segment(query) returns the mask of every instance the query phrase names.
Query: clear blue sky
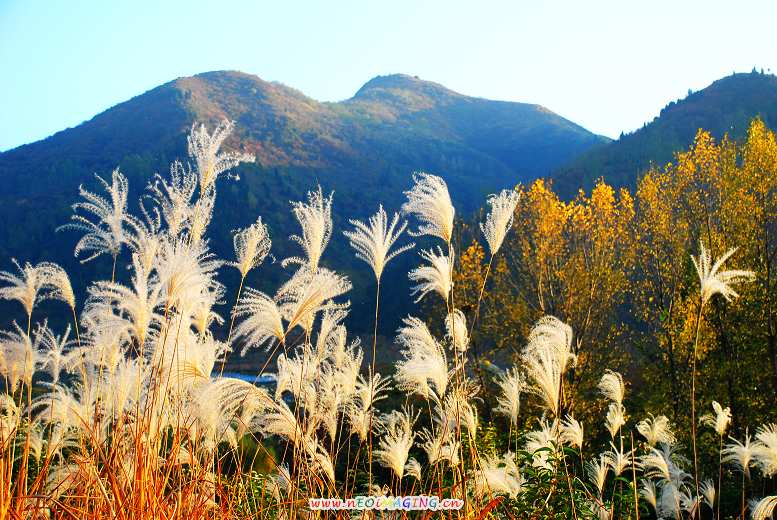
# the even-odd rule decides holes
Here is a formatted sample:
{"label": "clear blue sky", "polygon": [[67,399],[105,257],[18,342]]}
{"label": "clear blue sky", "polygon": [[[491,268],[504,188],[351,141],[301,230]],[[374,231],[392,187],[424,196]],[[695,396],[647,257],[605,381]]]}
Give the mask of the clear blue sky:
{"label": "clear blue sky", "polygon": [[777,1],[646,1],[470,1],[376,0],[308,2],[289,0],[255,1],[86,1],[0,0],[0,151],[39,139],[64,128],[76,125],[115,104],[172,79],[209,70],[236,69],[290,85],[319,100],[341,100],[349,97],[374,75],[401,72],[436,81],[462,93],[489,98],[539,103],[597,133],[615,137],[652,119],[665,104],[734,71],[748,71],[754,67],[777,70]]}

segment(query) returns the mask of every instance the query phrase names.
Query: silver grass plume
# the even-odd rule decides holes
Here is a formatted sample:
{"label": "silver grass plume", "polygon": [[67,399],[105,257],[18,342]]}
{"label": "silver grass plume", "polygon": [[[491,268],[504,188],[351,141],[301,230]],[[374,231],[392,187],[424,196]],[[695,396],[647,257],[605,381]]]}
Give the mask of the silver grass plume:
{"label": "silver grass plume", "polygon": [[[103,254],[108,254],[116,258],[126,240],[125,229],[125,223],[132,218],[127,212],[128,183],[126,177],[116,168],[112,173],[110,184],[101,177],[96,176],[108,195],[108,199],[79,186],[79,194],[85,201],[76,203],[72,206],[74,213],[71,217],[72,222],[62,226],[58,229],[71,229],[84,232],[83,236],[76,244],[74,253],[77,258],[83,253],[89,255],[80,262],[87,262]],[[79,209],[91,215],[94,220],[78,213]]]}
{"label": "silver grass plume", "polygon": [[773,424],[769,424],[759,427],[756,433],[756,441],[753,448],[755,462],[759,469],[765,476],[770,477],[777,474],[777,425]]}
{"label": "silver grass plume", "polygon": [[347,302],[335,302],[334,299],[348,292],[352,287],[348,278],[325,268],[319,268],[314,271],[307,266],[303,266],[294,274],[292,278],[281,287],[276,295],[275,300],[278,304],[283,317],[288,323],[286,328],[287,332],[299,326],[310,333],[317,313],[329,310],[346,309],[351,304]]}
{"label": "silver grass plume", "polygon": [[434,250],[425,250],[421,251],[420,256],[425,260],[429,262],[429,265],[421,266],[410,271],[408,275],[409,279],[418,284],[411,288],[411,295],[419,294],[415,301],[420,302],[427,294],[437,292],[447,303],[450,292],[453,286],[453,281],[452,277],[455,252],[450,247],[450,256],[444,254],[438,246],[436,255]]}
{"label": "silver grass plume", "polygon": [[39,352],[38,364],[40,368],[46,371],[52,379],[52,383],[57,383],[63,370],[67,371],[70,367],[71,363],[71,357],[67,350],[73,345],[69,339],[70,327],[68,324],[64,333],[58,336],[44,323],[36,331],[36,343],[38,344]]}
{"label": "silver grass plume", "polygon": [[613,439],[614,439],[622,427],[626,422],[625,407],[615,402],[609,404],[605,417],[605,426]]}
{"label": "silver grass plume", "polygon": [[246,153],[232,152],[219,152],[224,141],[233,131],[234,123],[224,119],[214,130],[211,135],[203,123],[199,127],[194,124],[188,137],[188,153],[195,161],[199,178],[200,193],[204,193],[214,187],[217,177],[221,174],[243,162],[254,162],[254,156]]}
{"label": "silver grass plume", "polygon": [[708,250],[700,242],[700,253],[698,258],[691,257],[700,282],[700,291],[702,306],[706,304],[713,295],[720,294],[728,301],[738,297],[732,286],[739,283],[752,280],[755,276],[752,271],[738,270],[719,271],[724,263],[736,252],[737,248],[730,249],[713,263]]}
{"label": "silver grass plume", "polygon": [[454,350],[461,353],[466,352],[469,347],[470,338],[469,337],[466,317],[460,309],[455,309],[445,317],[445,322],[446,334]]}
{"label": "silver grass plume", "polygon": [[5,380],[9,389],[13,392],[19,384],[30,385],[40,355],[31,337],[14,322],[14,330],[0,332],[0,374]]}
{"label": "silver grass plume", "polygon": [[523,359],[530,384],[526,387],[528,391],[540,397],[545,407],[557,417],[560,406],[561,388],[563,375],[569,366],[575,364],[576,356],[571,350],[572,342],[572,328],[552,316],[547,316],[540,319],[529,334],[528,341],[523,353]]}
{"label": "silver grass plume", "polygon": [[700,421],[704,424],[713,428],[720,437],[724,435],[730,424],[732,419],[731,411],[729,407],[723,408],[717,401],[713,401],[712,404],[714,414],[706,414],[700,417]]}
{"label": "silver grass plume", "polygon": [[711,481],[713,480],[705,479],[700,486],[703,503],[705,503],[708,507],[714,511],[714,507],[716,496],[716,489],[715,484]]}
{"label": "silver grass plume", "polygon": [[606,454],[600,454],[600,456],[585,463],[585,470],[590,482],[596,487],[598,497],[602,497],[603,491],[610,468],[610,461]]}
{"label": "silver grass plume", "polygon": [[649,446],[654,447],[659,443],[672,445],[676,442],[676,438],[671,429],[671,425],[669,420],[665,415],[660,415],[655,417],[651,414],[647,414],[650,416],[636,424],[636,430],[645,438]]}
{"label": "silver grass plume", "polygon": [[620,373],[607,369],[606,369],[598,385],[600,391],[604,397],[617,404],[622,405],[625,395],[625,385],[622,377]]}
{"label": "silver grass plume", "polygon": [[292,210],[302,229],[302,234],[289,236],[291,240],[297,242],[303,249],[306,258],[295,257],[287,258],[281,263],[285,266],[294,263],[306,266],[311,271],[315,272],[318,268],[321,257],[332,235],[332,219],[331,214],[333,193],[325,198],[320,185],[317,190],[307,194],[308,202],[292,202]]}
{"label": "silver grass plume", "polygon": [[508,417],[513,426],[517,426],[520,407],[520,401],[521,393],[526,390],[526,385],[525,376],[515,367],[501,374],[497,382],[500,392],[497,398],[497,405],[494,411]]}
{"label": "silver grass plume", "polygon": [[406,408],[401,411],[395,410],[390,413],[382,415],[378,423],[378,428],[381,434],[377,449],[373,450],[373,456],[380,465],[392,470],[400,480],[403,476],[409,453],[414,441],[415,435],[413,431],[413,426],[417,419],[419,414],[414,412],[412,408]]}
{"label": "silver grass plume", "polygon": [[234,308],[233,313],[236,317],[244,318],[237,326],[235,330],[235,339],[244,338],[245,342],[240,355],[244,355],[250,347],[269,347],[271,341],[276,340],[285,343],[285,331],[279,306],[274,299],[263,293],[251,288],[246,288]]}
{"label": "silver grass plume", "polygon": [[735,468],[744,473],[744,475],[749,477],[751,466],[755,455],[754,446],[752,442],[752,438],[747,429],[746,430],[743,442],[730,437],[731,442],[725,444],[721,452],[722,458],[722,462],[727,463],[731,463]]}
{"label": "silver grass plume", "polygon": [[752,509],[752,520],[766,520],[773,517],[774,512],[777,507],[777,496],[769,496],[760,500]]}
{"label": "silver grass plume", "polygon": [[228,264],[238,269],[244,279],[250,271],[260,265],[268,255],[271,247],[271,242],[268,231],[266,226],[259,217],[256,222],[245,228],[234,233],[233,241],[236,261]]}
{"label": "silver grass plume", "polygon": [[69,278],[65,270],[58,265],[50,262],[42,262],[37,265],[39,272],[43,279],[43,286],[47,289],[43,295],[43,299],[53,299],[61,301],[74,310],[76,305],[75,294]]}
{"label": "silver grass plume", "polygon": [[392,251],[390,250],[407,226],[405,222],[398,226],[399,222],[399,215],[395,213],[389,225],[385,209],[380,205],[377,213],[370,217],[366,224],[362,221],[354,220],[348,221],[356,228],[352,231],[346,231],[342,233],[349,239],[351,247],[356,250],[356,257],[364,261],[372,268],[377,280],[380,281],[382,273],[388,262],[400,254],[415,247],[414,243],[407,244]]}
{"label": "silver grass plume", "polygon": [[472,484],[475,496],[482,499],[491,495],[505,495],[515,499],[523,490],[526,481],[520,473],[511,453],[507,452],[500,457],[493,455],[484,455],[480,461],[479,467],[473,475]]}
{"label": "silver grass plume", "polygon": [[549,422],[543,419],[540,423],[540,429],[528,432],[525,437],[525,451],[532,455],[532,460],[531,465],[537,469],[553,470],[553,465],[551,461],[551,454],[557,453],[557,449],[556,442],[558,438],[558,423],[556,420]]}
{"label": "silver grass plume", "polygon": [[183,166],[180,162],[176,161],[171,165],[169,181],[157,174],[153,184],[149,185],[150,197],[156,205],[167,227],[168,234],[173,237],[177,236],[187,227],[192,211],[192,201],[198,182],[196,174]]}
{"label": "silver grass plume", "polygon": [[509,229],[513,222],[515,210],[520,198],[520,193],[514,190],[503,190],[497,195],[491,195],[487,202],[491,207],[491,211],[487,216],[485,222],[479,225],[488,244],[491,255],[494,256],[500,248]]}
{"label": "silver grass plume", "polygon": [[32,314],[34,307],[40,297],[40,292],[47,280],[43,272],[38,266],[34,266],[27,262],[22,266],[14,259],[11,260],[17,268],[19,275],[13,273],[8,271],[0,271],[0,282],[4,282],[10,285],[0,287],[0,299],[11,300],[17,301],[23,306],[28,317]]}
{"label": "silver grass plume", "polygon": [[445,394],[449,380],[449,373],[445,351],[438,341],[433,336],[424,322],[414,316],[403,319],[403,325],[398,332],[396,343],[403,348],[402,353],[403,359],[397,362],[395,380],[399,389],[409,393],[415,393],[426,399],[432,398],[438,400]]}
{"label": "silver grass plume", "polygon": [[412,189],[405,192],[408,200],[402,207],[402,211],[406,214],[415,214],[421,223],[415,235],[428,235],[440,237],[447,245],[451,242],[455,212],[445,181],[441,177],[422,172],[413,175],[414,185]]}
{"label": "silver grass plume", "polygon": [[564,420],[560,424],[560,441],[579,450],[581,449],[584,441],[584,431],[583,424],[576,419],[571,415],[567,415]]}

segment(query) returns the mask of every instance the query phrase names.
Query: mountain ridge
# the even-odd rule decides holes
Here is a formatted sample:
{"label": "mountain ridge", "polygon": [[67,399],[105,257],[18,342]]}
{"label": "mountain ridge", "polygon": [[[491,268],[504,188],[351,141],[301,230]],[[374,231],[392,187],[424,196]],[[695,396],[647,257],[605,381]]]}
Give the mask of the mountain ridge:
{"label": "mountain ridge", "polygon": [[[237,168],[235,178],[218,181],[219,198],[211,227],[211,248],[221,258],[232,257],[231,230],[249,225],[260,215],[270,228],[274,256],[282,258],[299,252],[283,238],[297,231],[288,201],[304,199],[306,192],[320,184],[326,192],[335,191],[333,218],[337,230],[323,263],[349,275],[355,283],[353,323],[371,323],[367,310],[362,317],[359,305],[372,301],[369,268],[358,264],[340,231],[347,229],[349,218],[367,218],[381,202],[388,211],[398,210],[415,170],[425,170],[445,177],[459,215],[467,216],[484,205],[488,194],[540,176],[604,139],[538,105],[486,100],[458,94],[438,84],[399,74],[373,78],[346,101],[320,102],[291,87],[237,71],[214,71],[172,80],[103,111],[78,126],[0,154],[0,174],[5,182],[0,198],[0,220],[24,225],[0,227],[0,257],[33,261],[50,260],[60,263],[75,276],[74,283],[81,294],[90,280],[106,275],[106,266],[99,260],[81,267],[71,254],[77,236],[53,231],[68,220],[81,183],[89,190],[98,189],[94,173],[106,176],[118,166],[129,180],[132,210],[138,212],[136,200],[156,172],[164,174],[172,161],[186,158],[186,135],[192,124],[202,122],[212,127],[225,118],[235,120],[235,132],[223,146],[227,149],[240,149],[256,154],[257,162]],[[396,260],[396,282],[387,290],[386,319],[381,323],[384,334],[396,329],[398,316],[408,313],[407,279],[401,272],[418,261],[414,254]],[[273,263],[247,283],[268,291],[289,274]]]}
{"label": "mountain ridge", "polygon": [[737,73],[718,79],[703,89],[690,93],[686,98],[671,102],[664,107],[654,119],[636,131],[623,135],[617,140],[593,147],[551,173],[555,186],[562,196],[573,197],[580,188],[590,190],[597,178],[602,177],[607,182],[616,186],[634,186],[639,176],[652,165],[661,166],[673,160],[675,153],[687,149],[699,129],[707,130],[718,140],[726,134],[735,139],[743,138],[753,117],[760,117],[770,128],[777,128],[777,76],[754,71],[747,73]]}

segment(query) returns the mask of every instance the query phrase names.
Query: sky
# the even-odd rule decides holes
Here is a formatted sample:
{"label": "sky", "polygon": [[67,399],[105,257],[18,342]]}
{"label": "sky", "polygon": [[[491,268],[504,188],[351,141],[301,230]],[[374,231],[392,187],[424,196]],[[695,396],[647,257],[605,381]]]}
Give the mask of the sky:
{"label": "sky", "polygon": [[0,150],[10,149],[83,122],[109,107],[178,77],[214,70],[239,70],[293,87],[320,101],[349,99],[372,76],[394,73],[413,74],[465,94],[494,99],[538,103],[596,133],[614,137],[653,119],[664,105],[729,74],[759,69],[777,71],[777,41],[774,37],[777,4],[774,0],[750,1],[539,1],[377,0],[304,2],[293,0],[216,1],[182,0],[154,1],[0,0]]}

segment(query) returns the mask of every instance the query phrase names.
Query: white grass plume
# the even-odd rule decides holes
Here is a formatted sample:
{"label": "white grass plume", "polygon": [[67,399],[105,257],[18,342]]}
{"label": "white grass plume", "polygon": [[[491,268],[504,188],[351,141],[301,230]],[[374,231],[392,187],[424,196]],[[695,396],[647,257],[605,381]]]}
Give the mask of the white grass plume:
{"label": "white grass plume", "polygon": [[470,341],[466,317],[460,309],[455,309],[445,317],[445,322],[446,334],[454,350],[461,353],[466,352],[469,347]]}
{"label": "white grass plume", "polygon": [[752,271],[738,270],[719,271],[724,263],[736,252],[736,248],[730,249],[713,263],[708,251],[701,242],[699,258],[691,257],[700,281],[700,290],[702,306],[706,304],[714,294],[719,294],[729,301],[739,296],[732,286],[739,283],[752,280],[755,276]]}
{"label": "white grass plume", "polygon": [[525,376],[515,367],[501,374],[497,382],[500,391],[497,397],[497,405],[494,411],[508,417],[513,426],[517,426],[520,409],[520,403],[521,395],[526,389],[526,385]]}
{"label": "white grass plume", "polygon": [[432,397],[437,401],[445,394],[449,380],[449,373],[446,354],[443,348],[431,333],[425,323],[416,317],[408,317],[403,320],[403,325],[398,332],[396,343],[403,348],[402,353],[403,359],[397,362],[395,380],[399,389],[409,393],[415,393],[426,399]]}
{"label": "white grass plume", "polygon": [[720,438],[724,435],[730,424],[732,419],[731,411],[729,407],[723,408],[717,401],[713,401],[712,404],[714,414],[705,414],[699,419],[702,423],[713,428]]}
{"label": "white grass plume", "polygon": [[307,194],[307,202],[292,202],[292,210],[302,229],[302,235],[291,235],[290,240],[297,242],[302,248],[306,258],[295,257],[287,258],[281,264],[285,266],[294,263],[307,266],[309,270],[315,272],[318,268],[321,257],[331,237],[333,227],[331,214],[333,193],[325,198],[320,185],[317,190]]}
{"label": "white grass plume", "polygon": [[395,410],[390,413],[381,416],[378,427],[381,432],[381,436],[377,448],[373,452],[374,459],[381,465],[391,470],[400,480],[404,475],[404,469],[408,459],[409,452],[414,442],[415,434],[413,430],[413,426],[419,415],[410,408],[406,408],[401,411]]}
{"label": "white grass plume", "polygon": [[440,177],[426,173],[420,172],[413,175],[414,185],[412,189],[404,193],[409,199],[402,207],[402,211],[407,214],[415,214],[421,223],[418,229],[417,235],[429,235],[439,237],[447,244],[451,243],[455,211],[445,181]]}
{"label": "white grass plume", "polygon": [[238,269],[244,279],[250,271],[260,265],[268,255],[271,247],[271,242],[268,231],[266,226],[259,217],[256,222],[245,228],[234,232],[233,242],[236,261],[228,264]]}
{"label": "white grass plume", "polygon": [[584,431],[583,424],[571,415],[567,415],[560,425],[559,429],[561,442],[580,450],[582,447],[584,440]]}
{"label": "white grass plume", "polygon": [[407,226],[405,222],[399,224],[399,215],[395,213],[389,225],[385,210],[381,205],[378,210],[366,223],[356,220],[350,220],[351,224],[356,228],[352,231],[346,231],[342,233],[349,239],[351,247],[356,250],[356,257],[367,263],[372,269],[378,281],[380,281],[382,273],[388,262],[400,254],[415,247],[414,243],[407,244],[392,251],[390,250]]}
{"label": "white grass plume", "polygon": [[649,446],[654,447],[659,443],[664,443],[672,446],[676,441],[676,437],[672,431],[669,419],[665,415],[654,416],[648,413],[649,417],[637,423],[636,428],[639,433],[645,438]]}
{"label": "white grass plume", "polygon": [[243,162],[254,162],[254,156],[249,154],[236,152],[219,152],[224,141],[233,131],[234,123],[224,119],[214,130],[211,135],[203,123],[199,127],[194,124],[188,137],[188,148],[189,154],[196,162],[199,179],[199,185],[201,194],[214,187],[217,177],[221,174]]}
{"label": "white grass plume", "polygon": [[23,306],[28,318],[32,313],[34,308],[39,299],[41,289],[43,288],[46,281],[43,271],[39,268],[27,262],[22,266],[15,259],[11,259],[20,274],[17,275],[8,271],[0,271],[0,281],[9,284],[0,288],[0,299],[17,301]]}
{"label": "white grass plume", "polygon": [[749,477],[750,472],[750,468],[753,462],[755,453],[751,435],[746,428],[743,442],[730,437],[731,442],[725,444],[721,452],[722,462],[732,464],[738,470],[742,472]]}
{"label": "white grass plume", "polygon": [[598,387],[603,396],[608,399],[619,405],[622,405],[625,395],[625,385],[622,377],[620,373],[607,369],[606,369],[598,385]]}
{"label": "white grass plume", "polygon": [[526,386],[528,391],[538,396],[542,401],[544,406],[557,417],[560,405],[562,378],[569,365],[575,363],[576,357],[571,350],[572,332],[571,328],[553,316],[546,316],[538,321],[530,333],[528,339],[528,343],[523,353],[523,360],[530,385]]}
{"label": "white grass plume", "polygon": [[[125,224],[129,217],[127,211],[128,183],[126,177],[117,169],[112,172],[110,184],[101,177],[95,176],[108,194],[108,198],[86,190],[83,186],[79,187],[79,192],[84,201],[76,203],[72,206],[74,213],[71,217],[72,222],[62,226],[58,229],[71,229],[85,233],[75,246],[75,256],[79,257],[84,252],[87,256],[81,262],[87,262],[103,254],[108,254],[117,257],[126,240],[125,229]],[[80,210],[92,215],[93,220],[77,212]]]}
{"label": "white grass plume", "polygon": [[417,303],[428,294],[436,292],[447,302],[453,285],[452,275],[453,271],[453,265],[455,254],[451,248],[451,256],[445,255],[438,246],[436,254],[434,250],[427,250],[421,251],[420,256],[425,260],[429,262],[429,265],[421,266],[410,271],[408,276],[411,281],[418,283],[410,289],[412,295],[419,294],[415,301]]}
{"label": "white grass plume", "polygon": [[485,222],[479,225],[488,244],[491,255],[494,256],[500,248],[513,222],[515,210],[520,198],[520,193],[515,190],[503,190],[497,195],[491,195],[487,202],[491,207],[491,211],[487,216]]}
{"label": "white grass plume", "polygon": [[760,470],[765,476],[770,477],[777,474],[777,425],[772,423],[759,427],[756,433],[756,441],[753,446],[754,457],[756,464]]}

